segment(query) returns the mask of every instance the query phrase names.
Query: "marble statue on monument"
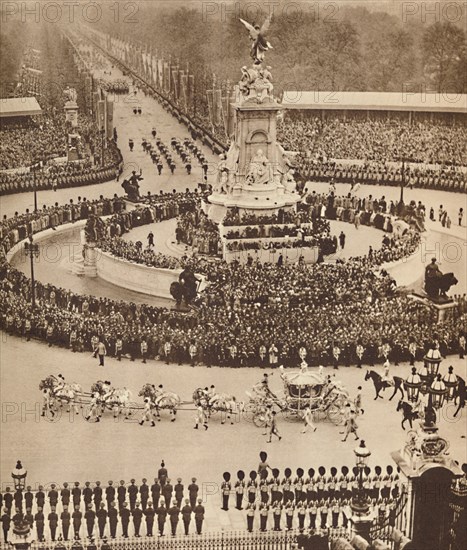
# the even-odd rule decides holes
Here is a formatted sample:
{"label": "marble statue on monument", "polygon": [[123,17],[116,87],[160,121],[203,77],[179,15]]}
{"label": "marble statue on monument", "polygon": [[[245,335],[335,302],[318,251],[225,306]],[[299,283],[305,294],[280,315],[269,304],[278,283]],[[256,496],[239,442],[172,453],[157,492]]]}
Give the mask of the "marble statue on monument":
{"label": "marble statue on monument", "polygon": [[78,125],[78,114],[77,93],[75,89],[67,87],[63,93],[65,97],[65,103],[64,107],[66,119],[66,121],[70,123],[73,128],[76,128]]}
{"label": "marble statue on monument", "polygon": [[246,181],[247,185],[257,185],[268,184],[272,180],[272,176],[270,163],[268,158],[264,154],[263,149],[257,149],[255,156],[251,160],[249,166],[249,170],[246,177]]}
{"label": "marble statue on monument", "polygon": [[247,212],[257,211],[258,215],[276,213],[280,209],[295,209],[300,199],[294,178],[293,163],[277,141],[277,116],[284,108],[274,99],[271,67],[265,63],[265,52],[273,48],[265,37],[271,22],[270,16],[262,26],[252,25],[242,20],[249,32],[252,43],[250,49],[251,64],[242,66],[237,96],[232,106],[234,117],[233,131],[229,150],[220,156],[212,194],[209,196],[207,210],[209,218],[218,223],[223,220],[229,208],[235,208]]}
{"label": "marble statue on monument", "polygon": [[76,103],[77,101],[77,94],[76,89],[67,87],[64,91],[64,94],[66,98],[67,102]]}
{"label": "marble statue on monument", "polygon": [[243,101],[254,101],[258,103],[262,103],[267,99],[272,101],[272,94],[273,88],[272,79],[272,75],[270,71],[270,67],[262,68],[258,69],[258,65],[254,65],[248,69],[246,66],[242,67],[242,76],[239,82],[239,90]]}

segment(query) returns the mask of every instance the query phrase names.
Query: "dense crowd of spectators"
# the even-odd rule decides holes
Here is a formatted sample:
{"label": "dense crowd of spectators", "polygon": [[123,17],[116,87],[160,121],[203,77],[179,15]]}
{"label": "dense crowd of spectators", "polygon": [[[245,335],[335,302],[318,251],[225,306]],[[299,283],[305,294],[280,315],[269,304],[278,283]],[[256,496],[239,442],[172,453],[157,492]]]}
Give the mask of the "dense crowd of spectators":
{"label": "dense crowd of spectators", "polygon": [[392,166],[382,163],[347,163],[311,158],[301,154],[296,159],[299,174],[302,179],[321,182],[328,182],[358,184],[377,184],[393,186],[400,186],[402,183],[407,186],[430,189],[437,189],[456,192],[467,192],[467,173],[455,167],[445,167],[438,169],[418,168],[413,165],[407,166],[403,171],[401,167]]}
{"label": "dense crowd of spectators", "polygon": [[195,209],[180,216],[177,222],[176,233],[176,239],[177,243],[183,243],[192,247],[193,250],[200,254],[211,255],[217,255],[221,253],[221,244],[219,234],[218,226],[208,218],[198,205]]}
{"label": "dense crowd of spectators", "polygon": [[[84,114],[78,115],[78,128],[74,129],[66,123],[64,114],[58,114],[56,108],[48,106],[40,117],[13,118],[2,123],[0,131],[0,195],[29,191],[33,189],[34,176],[37,190],[62,188],[101,183],[113,179],[123,163],[121,154],[114,140],[108,139],[102,148],[102,137],[94,121]],[[73,148],[76,160],[72,162],[68,161],[69,148]],[[73,134],[73,142],[69,144],[69,134]],[[54,159],[64,159],[57,163]]]}
{"label": "dense crowd of spectators", "polygon": [[13,121],[14,128],[8,123],[2,122],[0,130],[0,170],[29,166],[46,157],[65,157],[67,150],[67,132],[63,116],[42,115],[36,120],[31,120],[28,116],[26,122]]}
{"label": "dense crowd of spectators", "polygon": [[348,159],[381,162],[395,161],[399,162],[404,158],[408,162],[432,164],[467,166],[467,150],[465,144],[467,140],[467,127],[462,124],[444,124],[440,122],[415,122],[411,124],[407,121],[402,121],[394,119],[382,120],[329,119],[325,120],[311,116],[304,118],[287,117],[278,132],[278,139],[288,151],[310,151],[313,156],[330,159]]}
{"label": "dense crowd of spectators", "polygon": [[[30,281],[3,258],[1,268],[2,280],[0,294],[2,327],[9,332],[46,339],[50,345],[70,347],[73,334],[73,350],[91,350],[91,338],[100,335],[105,341],[110,354],[115,356],[115,342],[120,336],[123,341],[123,352],[133,359],[139,355],[140,343],[144,337],[148,345],[148,356],[180,363],[190,360],[189,347],[194,344],[196,362],[234,366],[257,365],[261,346],[277,348],[280,363],[294,366],[299,360],[297,352],[301,344],[308,349],[310,364],[335,364],[335,347],[339,349],[338,363],[349,364],[356,361],[356,347],[359,342],[364,346],[364,361],[371,363],[380,359],[383,342],[389,343],[392,360],[398,361],[409,358],[408,345],[415,340],[419,356],[423,355],[425,346],[435,339],[439,340],[443,352],[456,351],[465,316],[465,300],[460,300],[459,305],[444,322],[436,325],[436,314],[431,308],[412,301],[403,294],[395,293],[392,279],[375,270],[384,261],[398,258],[413,251],[417,241],[416,232],[409,231],[401,238],[390,237],[380,250],[366,256],[330,264],[296,265],[263,264],[256,262],[246,265],[207,260],[199,257],[181,259],[180,267],[188,266],[196,272],[205,274],[210,284],[198,301],[197,308],[188,314],[91,296],[80,296],[49,284],[36,283],[37,308],[32,310]],[[5,253],[31,230],[36,231],[82,218],[114,214],[103,226],[105,247],[120,243],[118,234],[135,225],[180,214],[191,209],[196,201],[196,193],[162,194],[146,198],[147,204],[141,208],[122,213],[122,201],[105,199],[53,208],[4,220],[1,226],[2,247]],[[146,261],[144,248],[139,246],[139,253],[132,260]]]}
{"label": "dense crowd of spectators", "polygon": [[33,172],[19,173],[0,173],[0,195],[2,195],[25,192],[32,192],[35,186],[37,191],[49,189],[57,189],[69,187],[76,187],[106,182],[112,180],[121,163],[121,159],[120,152],[115,147],[115,164],[105,166],[101,168],[94,166],[89,162],[77,163],[70,163],[51,165],[46,169],[36,173],[35,182]]}

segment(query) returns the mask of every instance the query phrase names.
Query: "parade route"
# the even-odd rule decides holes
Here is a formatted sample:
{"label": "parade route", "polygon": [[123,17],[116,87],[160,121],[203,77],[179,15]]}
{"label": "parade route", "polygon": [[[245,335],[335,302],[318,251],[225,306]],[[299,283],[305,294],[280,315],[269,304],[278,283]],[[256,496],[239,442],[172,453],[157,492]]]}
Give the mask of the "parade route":
{"label": "parade route", "polygon": [[[20,458],[28,469],[28,482],[32,485],[81,481],[135,479],[139,481],[144,477],[150,480],[155,476],[161,460],[165,460],[171,477],[181,477],[186,485],[193,475],[203,484],[207,509],[206,530],[217,530],[222,517],[227,529],[241,528],[242,516],[238,511],[220,512],[219,486],[224,471],[230,471],[234,476],[239,468],[247,472],[257,467],[259,452],[266,449],[272,467],[308,468],[323,465],[327,468],[353,463],[355,442],[352,437],[345,443],[341,442],[340,428],[326,421],[318,421],[317,431],[301,434],[301,422],[278,419],[283,441],[267,444],[261,430],[242,417],[234,418],[234,425],[221,424],[220,412],[213,416],[207,430],[193,430],[195,407],[185,406],[173,424],[166,412],[156,427],[138,425],[140,414],[127,421],[121,418],[114,420],[111,412],[106,412],[100,423],[87,423],[81,410],[78,416],[63,410],[61,417],[52,422],[40,416],[42,400],[38,385],[40,380],[51,374],[62,374],[67,381],[80,383],[86,392],[97,379],[109,379],[115,387],[128,387],[133,395],[133,400],[141,405],[143,400],[137,395],[144,383],[164,384],[165,388],[179,393],[183,401],[191,401],[193,389],[214,384],[218,390],[232,393],[240,400],[248,400],[245,392],[261,379],[265,371],[259,368],[242,369],[178,365],[152,361],[145,364],[124,359],[121,363],[108,357],[102,369],[89,353],[74,353],[34,341],[28,342],[2,333],[1,399],[2,403],[1,446],[1,486],[8,484],[12,465]],[[374,402],[374,389],[371,381],[364,382],[366,368],[342,367],[337,371],[325,368],[325,373],[336,374],[353,397],[359,385],[363,387],[363,406],[365,413],[358,420],[360,436],[371,450],[370,466],[391,464],[390,453],[404,445],[406,435],[400,427],[401,413],[396,411],[398,397],[389,403],[390,390],[385,391],[384,398]],[[453,419],[454,405],[448,404],[443,410],[439,424],[441,435],[451,441],[450,453],[460,461],[467,460],[465,437],[465,410]],[[453,365],[456,373],[466,378],[466,362],[452,356],[443,361],[439,372],[446,373],[448,365]],[[280,394],[283,387],[276,370],[271,379],[271,389]],[[409,372],[408,364],[390,368],[392,373],[405,378]],[[223,460],[217,459],[221,447]],[[382,366],[376,366],[375,370],[382,372]]]}

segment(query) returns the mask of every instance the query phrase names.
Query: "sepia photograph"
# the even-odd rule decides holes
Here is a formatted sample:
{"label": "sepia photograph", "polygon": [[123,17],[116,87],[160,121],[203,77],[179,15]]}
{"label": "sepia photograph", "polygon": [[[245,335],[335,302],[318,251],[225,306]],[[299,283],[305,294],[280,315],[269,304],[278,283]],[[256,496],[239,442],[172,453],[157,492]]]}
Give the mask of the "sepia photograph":
{"label": "sepia photograph", "polygon": [[0,550],[467,550],[467,342],[467,2],[445,0],[0,0]]}

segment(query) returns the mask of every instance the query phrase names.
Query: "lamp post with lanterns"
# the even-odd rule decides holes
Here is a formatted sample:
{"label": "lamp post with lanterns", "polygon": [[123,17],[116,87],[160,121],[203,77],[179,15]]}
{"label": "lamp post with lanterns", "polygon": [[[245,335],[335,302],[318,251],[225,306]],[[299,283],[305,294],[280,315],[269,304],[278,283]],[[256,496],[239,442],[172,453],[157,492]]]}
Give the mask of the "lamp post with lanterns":
{"label": "lamp post with lanterns", "polygon": [[432,429],[436,423],[436,411],[442,408],[446,400],[453,400],[458,383],[457,377],[453,374],[453,368],[449,366],[448,373],[442,378],[439,372],[439,368],[442,361],[442,357],[437,345],[430,348],[423,359],[423,365],[417,373],[414,367],[411,373],[405,381],[404,385],[407,392],[408,401],[415,403],[419,400],[420,393],[428,398],[425,410],[425,427]]}
{"label": "lamp post with lanterns", "polygon": [[30,257],[31,282],[31,299],[32,307],[35,308],[35,287],[34,264],[34,258],[39,257],[39,246],[33,242],[33,237],[31,232],[28,237],[30,242],[25,242],[24,249],[25,255]]}
{"label": "lamp post with lanterns", "polygon": [[412,367],[411,371],[411,375],[405,380],[405,389],[407,393],[407,397],[409,401],[414,402],[414,403],[418,401],[419,396],[422,385],[422,380],[420,376],[417,372],[415,367]]}
{"label": "lamp post with lanterns", "polygon": [[359,446],[354,451],[356,459],[356,466],[358,469],[358,489],[356,495],[352,498],[351,507],[354,513],[358,515],[365,515],[368,513],[370,506],[370,500],[363,486],[363,475],[368,464],[369,457],[371,456],[371,451],[365,446],[365,442],[361,439]]}
{"label": "lamp post with lanterns", "polygon": [[442,379],[446,387],[446,391],[445,400],[449,401],[453,400],[455,396],[455,392],[457,388],[458,382],[457,376],[453,372],[453,367],[449,365],[448,372]]}
{"label": "lamp post with lanterns", "polygon": [[370,511],[371,500],[364,487],[364,483],[363,476],[368,465],[368,460],[371,455],[371,451],[366,447],[365,442],[361,439],[359,446],[354,451],[356,462],[356,467],[358,470],[358,484],[357,493],[352,497],[350,506],[352,513],[351,521],[354,533],[362,537],[366,540],[369,540],[371,526],[373,519],[373,515]]}
{"label": "lamp post with lanterns", "polygon": [[14,481],[14,486],[16,490],[24,490],[27,473],[28,472],[24,469],[20,460],[18,460],[15,467],[12,471],[11,475]]}

